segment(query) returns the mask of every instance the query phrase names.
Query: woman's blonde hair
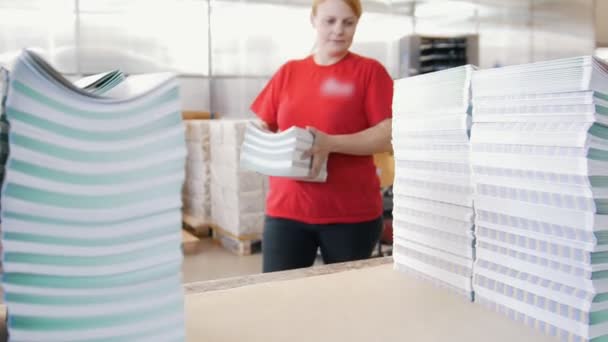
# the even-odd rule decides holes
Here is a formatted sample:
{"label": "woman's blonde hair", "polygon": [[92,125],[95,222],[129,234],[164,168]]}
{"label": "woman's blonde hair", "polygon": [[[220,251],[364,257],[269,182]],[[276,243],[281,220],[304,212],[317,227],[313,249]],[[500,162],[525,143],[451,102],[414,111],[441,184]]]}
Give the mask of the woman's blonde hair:
{"label": "woman's blonde hair", "polygon": [[[358,19],[359,17],[360,19],[362,12],[362,8],[361,1],[359,0],[341,0],[343,1],[350,7]],[[316,15],[318,5],[324,1],[326,0],[313,0],[312,9],[312,15]]]}

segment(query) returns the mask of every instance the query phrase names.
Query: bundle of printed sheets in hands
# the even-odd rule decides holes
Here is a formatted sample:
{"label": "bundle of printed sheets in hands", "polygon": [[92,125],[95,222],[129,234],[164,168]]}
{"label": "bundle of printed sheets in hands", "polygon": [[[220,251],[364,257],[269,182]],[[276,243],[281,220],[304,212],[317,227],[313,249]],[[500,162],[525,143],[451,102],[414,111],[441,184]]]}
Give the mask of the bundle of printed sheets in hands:
{"label": "bundle of printed sheets in hands", "polygon": [[273,133],[263,128],[258,124],[251,122],[247,127],[243,144],[241,149],[240,168],[251,170],[268,176],[285,177],[301,181],[318,182],[325,182],[327,178],[327,159],[323,164],[319,173],[316,177],[311,177],[311,169],[314,157],[305,155],[314,145],[314,134],[309,130],[294,126],[284,131]]}

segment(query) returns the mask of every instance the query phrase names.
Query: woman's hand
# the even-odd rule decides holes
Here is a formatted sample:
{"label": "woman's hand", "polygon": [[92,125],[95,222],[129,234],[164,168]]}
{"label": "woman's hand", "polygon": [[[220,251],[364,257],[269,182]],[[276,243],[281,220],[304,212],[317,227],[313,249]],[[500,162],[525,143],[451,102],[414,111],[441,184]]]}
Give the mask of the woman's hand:
{"label": "woman's hand", "polygon": [[312,127],[306,127],[312,134],[314,138],[314,142],[312,148],[302,154],[302,159],[307,159],[312,157],[312,164],[308,179],[315,179],[319,174],[323,166],[326,162],[330,153],[334,151],[332,150],[333,142],[333,137],[330,135],[323,132]]}

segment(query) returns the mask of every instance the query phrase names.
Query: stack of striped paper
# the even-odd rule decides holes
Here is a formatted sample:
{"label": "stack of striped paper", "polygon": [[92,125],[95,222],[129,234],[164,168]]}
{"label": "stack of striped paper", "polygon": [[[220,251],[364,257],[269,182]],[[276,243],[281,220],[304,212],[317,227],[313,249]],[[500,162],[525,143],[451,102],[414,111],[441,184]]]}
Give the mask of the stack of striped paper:
{"label": "stack of striped paper", "polygon": [[608,203],[608,66],[593,57],[580,57],[476,72],[473,79],[474,105],[472,143],[472,161],[476,194],[475,202],[476,214],[477,259],[474,270],[474,287],[476,300],[525,323],[568,341],[608,341]]}
{"label": "stack of striped paper", "polygon": [[[4,167],[8,153],[8,121],[7,123],[4,107],[8,90],[9,70],[0,67],[0,163],[2,166],[0,172],[0,183],[4,176]],[[86,77],[74,82],[74,85],[86,91],[96,94],[102,94],[125,80],[124,74],[117,70],[107,72]]]}
{"label": "stack of striped paper", "polygon": [[73,83],[78,87],[94,94],[103,94],[116,86],[125,80],[124,74],[119,70],[111,70],[113,71],[106,72],[85,77],[78,80]]}
{"label": "stack of striped paper", "polygon": [[8,88],[8,71],[0,66],[0,185],[2,184],[4,177],[5,166],[8,155],[8,136],[9,126],[7,120],[6,121],[5,105]]}
{"label": "stack of striped paper", "polygon": [[[5,108],[5,104],[8,87],[8,71],[0,66],[0,189],[2,185],[4,180],[6,159],[8,158],[8,135],[9,127],[8,123],[6,119]],[[0,259],[0,274],[2,271],[2,262]],[[2,245],[0,240],[0,256],[2,252]],[[0,223],[0,234],[1,232],[1,221]]]}
{"label": "stack of striped paper", "polygon": [[169,74],[157,75],[157,85],[133,98],[113,99],[99,97],[74,86],[33,53],[24,51],[11,73],[6,109],[10,126],[10,155],[8,160],[1,207],[4,274],[2,280],[4,299],[9,311],[8,328],[11,341],[184,341],[183,297],[180,272],[182,257],[180,248],[181,204],[180,190],[184,179],[183,167],[185,158],[184,131],[179,110],[178,86],[175,77]]}
{"label": "stack of striped paper", "polygon": [[184,120],[186,131],[186,144],[188,153],[186,161],[186,179],[182,191],[184,221],[192,225],[207,224],[211,222],[210,173],[209,121],[210,120]]}
{"label": "stack of striped paper", "polygon": [[246,169],[269,176],[284,177],[301,180],[323,182],[327,179],[326,162],[323,166],[318,176],[313,179],[307,178],[310,172],[311,162],[311,158],[303,158],[303,153],[312,148],[314,137],[308,130],[294,126],[280,133],[273,133],[263,130],[253,123],[250,123],[247,127],[244,142],[242,146],[240,164],[243,169]]}
{"label": "stack of striped paper", "polygon": [[263,230],[267,177],[251,171],[240,169],[240,153],[247,126],[253,121],[248,119],[234,120],[220,119],[222,120],[210,120],[211,178],[211,215],[213,223],[217,225],[226,232],[235,237],[259,237]]}
{"label": "stack of striped paper", "polygon": [[469,151],[470,105],[470,80],[474,68],[470,65],[395,81],[393,109],[393,144],[395,160],[394,204],[393,215],[394,243],[393,254],[396,268],[431,280],[437,285],[448,288],[471,299],[472,295],[471,279],[474,253],[473,222],[473,188],[470,176]]}

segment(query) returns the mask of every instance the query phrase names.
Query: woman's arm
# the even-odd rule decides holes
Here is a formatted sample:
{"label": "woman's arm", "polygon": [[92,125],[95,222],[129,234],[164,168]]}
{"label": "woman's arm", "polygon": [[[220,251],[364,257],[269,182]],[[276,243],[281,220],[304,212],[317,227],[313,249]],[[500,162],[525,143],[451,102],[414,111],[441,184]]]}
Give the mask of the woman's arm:
{"label": "woman's arm", "polygon": [[330,153],[337,153],[361,156],[390,151],[392,150],[391,142],[392,124],[392,119],[386,119],[376,125],[357,133],[341,135],[330,135],[313,128],[309,128],[315,137],[315,141],[313,146],[310,150],[303,154],[303,160],[313,155],[313,162],[310,177],[315,178],[320,171],[320,169]]}

